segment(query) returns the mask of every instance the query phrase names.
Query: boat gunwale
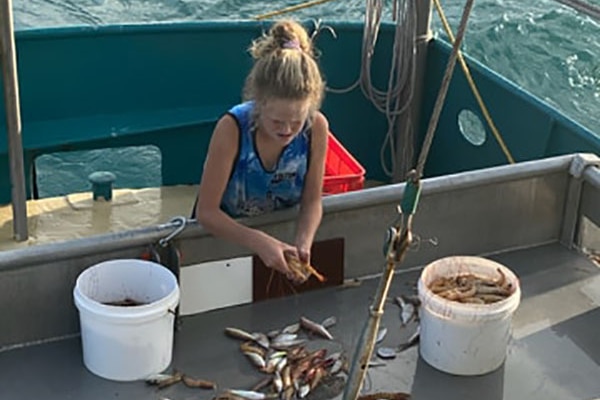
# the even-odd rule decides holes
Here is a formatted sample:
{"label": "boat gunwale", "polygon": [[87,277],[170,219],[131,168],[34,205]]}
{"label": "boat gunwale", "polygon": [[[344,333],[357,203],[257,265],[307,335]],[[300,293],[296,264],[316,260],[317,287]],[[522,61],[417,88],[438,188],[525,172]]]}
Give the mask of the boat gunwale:
{"label": "boat gunwale", "polygon": [[[60,242],[36,245],[0,252],[0,272],[14,270],[24,266],[30,266],[51,259],[55,262],[73,258],[127,249],[136,246],[145,246],[160,239],[177,227],[176,223],[168,223],[127,231],[97,235]],[[570,154],[543,159],[475,170],[423,179],[422,184],[422,197],[450,191],[462,190],[479,186],[537,177],[545,174],[562,172],[569,173],[571,165],[579,154]],[[402,182],[341,194],[323,197],[323,207],[324,217],[330,214],[398,201],[402,198],[406,184]],[[244,218],[239,221],[250,227],[257,227],[293,221],[297,213],[297,207],[251,218]],[[180,238],[199,238],[211,235],[194,220],[188,220],[188,225],[185,231],[180,234]]]}
{"label": "boat gunwale", "polygon": [[[270,26],[276,19],[254,20],[249,19],[231,20],[216,20],[184,21],[170,21],[166,22],[156,21],[148,23],[136,23],[108,24],[95,26],[83,25],[53,26],[48,27],[22,28],[15,31],[15,38],[25,40],[42,40],[58,38],[72,38],[90,36],[97,36],[101,34],[111,35],[134,34],[142,34],[192,32],[247,31]],[[364,20],[322,20],[321,24],[331,25],[337,30],[351,31],[364,29]],[[381,21],[380,30],[395,30],[395,24],[390,21]],[[313,19],[300,19],[302,24],[315,23]]]}

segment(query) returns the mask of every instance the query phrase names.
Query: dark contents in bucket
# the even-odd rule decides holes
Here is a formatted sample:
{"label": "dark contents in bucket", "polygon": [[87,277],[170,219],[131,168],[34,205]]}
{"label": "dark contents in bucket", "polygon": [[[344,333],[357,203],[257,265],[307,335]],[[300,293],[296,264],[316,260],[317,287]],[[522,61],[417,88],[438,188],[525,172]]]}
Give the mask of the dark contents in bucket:
{"label": "dark contents in bucket", "polygon": [[129,298],[125,298],[125,299],[117,301],[108,302],[104,302],[103,304],[113,306],[129,307],[138,306],[146,304],[147,303],[137,301],[133,299]]}
{"label": "dark contents in bucket", "polygon": [[439,277],[429,284],[429,289],[435,294],[451,301],[473,304],[489,304],[504,300],[510,296],[514,291],[511,283],[506,279],[505,274],[498,268],[499,277],[495,279],[479,276],[472,274],[462,274],[451,277]]}

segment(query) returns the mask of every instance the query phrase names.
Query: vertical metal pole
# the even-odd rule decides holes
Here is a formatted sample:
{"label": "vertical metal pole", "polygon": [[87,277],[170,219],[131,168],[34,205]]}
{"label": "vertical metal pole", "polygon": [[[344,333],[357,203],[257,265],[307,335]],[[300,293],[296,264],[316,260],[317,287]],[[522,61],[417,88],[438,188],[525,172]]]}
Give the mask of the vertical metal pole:
{"label": "vertical metal pole", "polygon": [[12,9],[12,0],[0,0],[0,34],[3,80],[7,124],[8,146],[10,169],[14,240],[19,241],[27,240],[28,235],[26,197],[21,125],[17,71]]}

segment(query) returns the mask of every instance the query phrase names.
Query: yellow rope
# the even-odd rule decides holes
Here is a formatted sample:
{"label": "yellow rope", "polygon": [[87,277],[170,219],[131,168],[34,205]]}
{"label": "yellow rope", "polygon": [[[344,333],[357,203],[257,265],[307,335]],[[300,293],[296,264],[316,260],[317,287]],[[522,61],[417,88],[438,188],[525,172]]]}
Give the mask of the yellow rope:
{"label": "yellow rope", "polygon": [[[507,158],[510,163],[514,163],[515,161],[503,140],[497,128],[493,122],[490,115],[474,82],[467,65],[459,49],[458,56],[458,60],[462,68],[469,85],[491,130]],[[455,39],[444,13],[439,0],[434,0],[435,5],[447,34],[453,44]]]}
{"label": "yellow rope", "polygon": [[311,1],[288,7],[278,10],[263,14],[254,17],[255,20],[260,20],[265,19],[282,14],[295,11],[306,8],[325,3],[334,0],[315,0]]}

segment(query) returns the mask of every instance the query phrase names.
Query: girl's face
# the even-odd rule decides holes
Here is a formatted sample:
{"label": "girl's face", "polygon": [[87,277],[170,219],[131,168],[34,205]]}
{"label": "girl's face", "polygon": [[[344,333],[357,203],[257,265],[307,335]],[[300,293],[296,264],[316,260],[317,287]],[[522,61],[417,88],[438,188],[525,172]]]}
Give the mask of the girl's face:
{"label": "girl's face", "polygon": [[284,146],[288,144],[301,130],[308,117],[310,105],[309,100],[298,100],[275,99],[266,101],[262,105],[258,117],[258,134],[263,135],[267,139],[272,140]]}

